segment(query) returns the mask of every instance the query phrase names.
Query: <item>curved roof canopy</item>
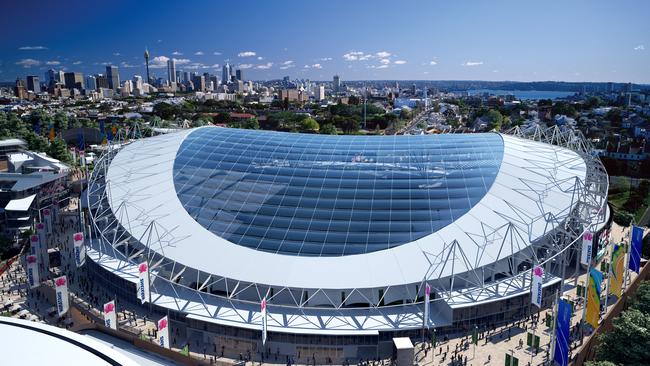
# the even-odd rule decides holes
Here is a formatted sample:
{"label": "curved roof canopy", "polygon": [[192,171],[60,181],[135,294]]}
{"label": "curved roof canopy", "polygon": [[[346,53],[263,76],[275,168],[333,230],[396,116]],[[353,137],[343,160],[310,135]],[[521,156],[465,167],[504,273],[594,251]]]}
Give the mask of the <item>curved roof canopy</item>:
{"label": "curved roof canopy", "polygon": [[422,238],[448,225],[467,212],[482,199],[495,180],[503,155],[503,139],[497,134],[410,136],[334,136],[216,128],[204,128],[191,133],[180,146],[174,164],[174,182],[178,198],[191,217],[211,232],[233,243],[273,253],[303,256],[336,256],[367,253],[387,249]]}

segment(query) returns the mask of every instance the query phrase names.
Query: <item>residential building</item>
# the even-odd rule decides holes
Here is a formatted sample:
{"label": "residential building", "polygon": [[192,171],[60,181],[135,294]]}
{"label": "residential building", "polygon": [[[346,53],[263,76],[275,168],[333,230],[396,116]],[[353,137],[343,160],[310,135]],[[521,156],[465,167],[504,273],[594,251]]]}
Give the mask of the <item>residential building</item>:
{"label": "residential building", "polygon": [[108,79],[108,86],[109,88],[114,90],[118,90],[120,85],[119,72],[118,68],[117,66],[109,65],[110,66],[106,66],[106,76]]}

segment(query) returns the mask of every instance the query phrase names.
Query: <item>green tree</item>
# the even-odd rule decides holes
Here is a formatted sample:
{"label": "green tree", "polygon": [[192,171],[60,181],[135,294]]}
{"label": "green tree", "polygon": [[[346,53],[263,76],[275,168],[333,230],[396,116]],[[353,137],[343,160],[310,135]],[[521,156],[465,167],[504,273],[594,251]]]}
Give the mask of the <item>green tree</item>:
{"label": "green tree", "polygon": [[319,129],[319,125],[317,121],[310,117],[308,117],[301,121],[301,130],[304,131],[313,132],[318,130]]}
{"label": "green tree", "polygon": [[220,113],[213,117],[213,119],[214,123],[221,124],[227,124],[231,123],[232,120],[229,113]]}
{"label": "green tree", "polygon": [[613,330],[602,333],[599,337],[599,345],[597,349],[597,359],[604,361],[609,361],[614,363],[635,366],[647,365],[648,357],[648,351],[650,348],[650,315],[644,313],[636,309],[630,309],[622,313],[620,317],[613,320]]}
{"label": "green tree", "polygon": [[489,121],[489,128],[498,131],[500,130],[504,122],[504,117],[498,110],[492,109],[485,114],[485,118]]}
{"label": "green tree", "polygon": [[645,315],[650,316],[650,281],[643,281],[639,286],[632,300],[631,304],[631,308],[638,310],[645,314]]}
{"label": "green tree", "polygon": [[319,132],[321,134],[336,135],[337,133],[336,127],[332,124],[331,123],[327,123],[320,127]]}
{"label": "green tree", "polygon": [[55,138],[51,143],[47,151],[48,155],[65,163],[71,163],[72,158],[65,141],[59,138]]}
{"label": "green tree", "polygon": [[587,361],[585,364],[585,366],[618,366],[618,365],[612,362],[608,361]]}
{"label": "green tree", "polygon": [[63,111],[57,111],[54,116],[54,126],[56,131],[64,131],[68,129],[68,118],[67,114]]}
{"label": "green tree", "polygon": [[204,126],[210,124],[211,120],[207,117],[199,117],[199,118],[191,122],[190,125],[193,128]]}

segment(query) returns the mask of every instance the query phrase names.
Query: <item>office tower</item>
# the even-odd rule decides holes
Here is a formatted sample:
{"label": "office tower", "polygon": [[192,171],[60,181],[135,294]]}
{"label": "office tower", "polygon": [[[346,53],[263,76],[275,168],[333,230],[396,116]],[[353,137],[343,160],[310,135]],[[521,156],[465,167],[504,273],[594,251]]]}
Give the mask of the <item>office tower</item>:
{"label": "office tower", "polygon": [[109,87],[108,80],[106,76],[101,74],[97,74],[96,77],[96,83],[97,89],[106,88],[108,88]]}
{"label": "office tower", "polygon": [[319,85],[321,86],[314,86],[314,96],[317,101],[321,101],[325,99],[325,89],[323,85]]}
{"label": "office tower", "polygon": [[108,78],[108,82],[109,88],[114,90],[118,90],[120,85],[119,74],[118,68],[119,67],[110,65],[111,66],[106,66],[106,77]]}
{"label": "office tower", "polygon": [[86,76],[85,83],[86,90],[88,90],[93,91],[97,89],[97,86],[96,77],[91,75],[87,75],[89,76]]}
{"label": "office tower", "polygon": [[144,55],[145,59],[146,67],[146,73],[147,79],[146,79],[148,84],[151,84],[151,81],[149,71],[149,54],[148,49],[145,49]]}
{"label": "office tower", "polygon": [[341,90],[340,76],[338,75],[334,75],[333,80],[333,91],[336,93],[340,92]]}
{"label": "office tower", "polygon": [[136,89],[141,90],[143,89],[143,81],[141,76],[139,75],[134,75],[132,79],[133,85],[133,89],[136,90]]}
{"label": "office tower", "polygon": [[27,91],[24,84],[23,80],[21,80],[17,78],[15,83],[14,92],[15,96],[19,98],[20,99],[26,99],[27,97]]}
{"label": "office tower", "polygon": [[182,72],[180,70],[176,70],[176,81],[177,83],[181,83],[182,79]]}
{"label": "office tower", "polygon": [[231,68],[229,64],[227,62],[222,68],[222,83],[225,84],[229,83],[231,79]]}
{"label": "office tower", "polygon": [[36,76],[27,76],[27,90],[33,91],[34,93],[38,93],[41,91],[40,86],[39,78]]}
{"label": "office tower", "polygon": [[175,83],[177,82],[176,75],[176,66],[175,59],[170,59],[167,61],[168,73],[168,80],[170,84]]}
{"label": "office tower", "polygon": [[193,75],[194,90],[197,91],[205,91],[206,87],[205,83],[205,79],[203,75],[195,75],[194,77]]}
{"label": "office tower", "polygon": [[59,71],[55,73],[55,78],[56,82],[60,83],[64,83],[65,82],[64,73],[63,71]]}
{"label": "office tower", "polygon": [[187,84],[191,82],[190,72],[186,71],[184,72],[183,73],[183,82]]}
{"label": "office tower", "polygon": [[245,80],[243,78],[243,71],[241,69],[237,69],[236,72],[236,80],[241,81]]}
{"label": "office tower", "polygon": [[49,69],[45,75],[46,76],[45,78],[47,85],[47,86],[54,85],[52,84],[56,83],[56,71],[53,69]]}
{"label": "office tower", "polygon": [[65,74],[64,72],[65,87],[70,90],[75,89],[81,90],[84,89],[84,80],[83,75],[82,73],[74,72],[66,72]]}

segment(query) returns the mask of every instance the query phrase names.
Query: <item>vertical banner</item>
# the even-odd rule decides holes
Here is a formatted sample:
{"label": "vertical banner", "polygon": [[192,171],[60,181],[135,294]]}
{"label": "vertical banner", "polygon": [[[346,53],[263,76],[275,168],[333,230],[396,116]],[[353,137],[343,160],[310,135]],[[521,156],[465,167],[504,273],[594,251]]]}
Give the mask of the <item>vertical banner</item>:
{"label": "vertical banner", "polygon": [[137,289],[138,293],[138,297],[141,301],[143,303],[150,301],[149,276],[149,268],[147,262],[143,262],[138,265],[139,279]]}
{"label": "vertical banner", "polygon": [[629,265],[629,269],[637,273],[641,272],[640,271],[640,263],[642,247],[643,229],[633,225],[631,231],[630,250]]}
{"label": "vertical banner", "polygon": [[541,266],[536,266],[533,268],[532,279],[531,302],[538,307],[541,308],[543,289],[543,281],[544,271]]}
{"label": "vertical banner", "polygon": [[37,234],[39,237],[40,246],[46,248],[47,248],[45,223],[41,222],[40,222],[36,224]]}
{"label": "vertical banner", "polygon": [[612,251],[611,268],[610,287],[609,292],[620,298],[622,293],[622,288],[625,270],[625,258],[624,247],[621,245],[614,245]]}
{"label": "vertical banner", "polygon": [[37,235],[31,235],[30,238],[30,254],[35,255],[37,255],[39,253],[40,249],[40,243],[39,236]]}
{"label": "vertical banner", "polygon": [[169,336],[169,330],[168,317],[166,316],[161,319],[157,322],[158,328],[158,337],[159,345],[162,347],[170,349]]}
{"label": "vertical banner", "polygon": [[40,285],[40,281],[38,267],[38,261],[36,255],[26,255],[27,272],[27,276],[28,282],[30,289],[36,288]]}
{"label": "vertical banner", "polygon": [[51,234],[52,232],[52,219],[51,210],[48,208],[44,209],[43,210],[43,219],[45,224],[46,230],[46,232]]}
{"label": "vertical banner", "polygon": [[572,306],[566,299],[560,299],[558,306],[558,311],[556,323],[556,332],[554,354],[554,360],[558,366],[568,366],[569,362],[570,329],[570,323],[572,311]]}
{"label": "vertical banner", "polygon": [[78,232],[73,234],[73,249],[76,267],[80,267],[85,261],[85,248],[83,244],[84,242],[84,236],[82,232]]}
{"label": "vertical banner", "polygon": [[65,275],[54,279],[56,292],[56,300],[58,315],[63,316],[67,312],[69,308],[68,289],[67,279]]}
{"label": "vertical banner", "polygon": [[423,323],[423,327],[428,328],[429,328],[429,314],[430,296],[431,290],[430,286],[427,282],[425,285],[424,312]]}
{"label": "vertical banner", "polygon": [[77,148],[73,147],[69,149],[70,153],[72,157],[72,161],[75,162],[76,162],[76,149]]}
{"label": "vertical banner", "polygon": [[267,338],[267,313],[266,302],[266,298],[263,298],[261,304],[262,325],[262,342],[263,346],[265,345]]}
{"label": "vertical banner", "polygon": [[80,150],[79,153],[80,165],[82,168],[85,167],[86,163],[85,155],[85,151],[84,150]]}
{"label": "vertical banner", "polygon": [[602,273],[592,267],[589,273],[586,302],[586,322],[591,325],[595,328],[599,325],[600,307],[601,303],[600,299],[601,293],[601,285],[603,278]]}
{"label": "vertical banner", "polygon": [[117,318],[115,304],[115,300],[113,300],[109,302],[104,304],[104,309],[103,313],[104,317],[104,322],[106,327],[116,330],[117,328]]}
{"label": "vertical banner", "polygon": [[591,231],[586,231],[583,235],[582,249],[581,258],[581,264],[585,265],[589,265],[591,261],[592,253],[593,237],[593,233],[589,232]]}

